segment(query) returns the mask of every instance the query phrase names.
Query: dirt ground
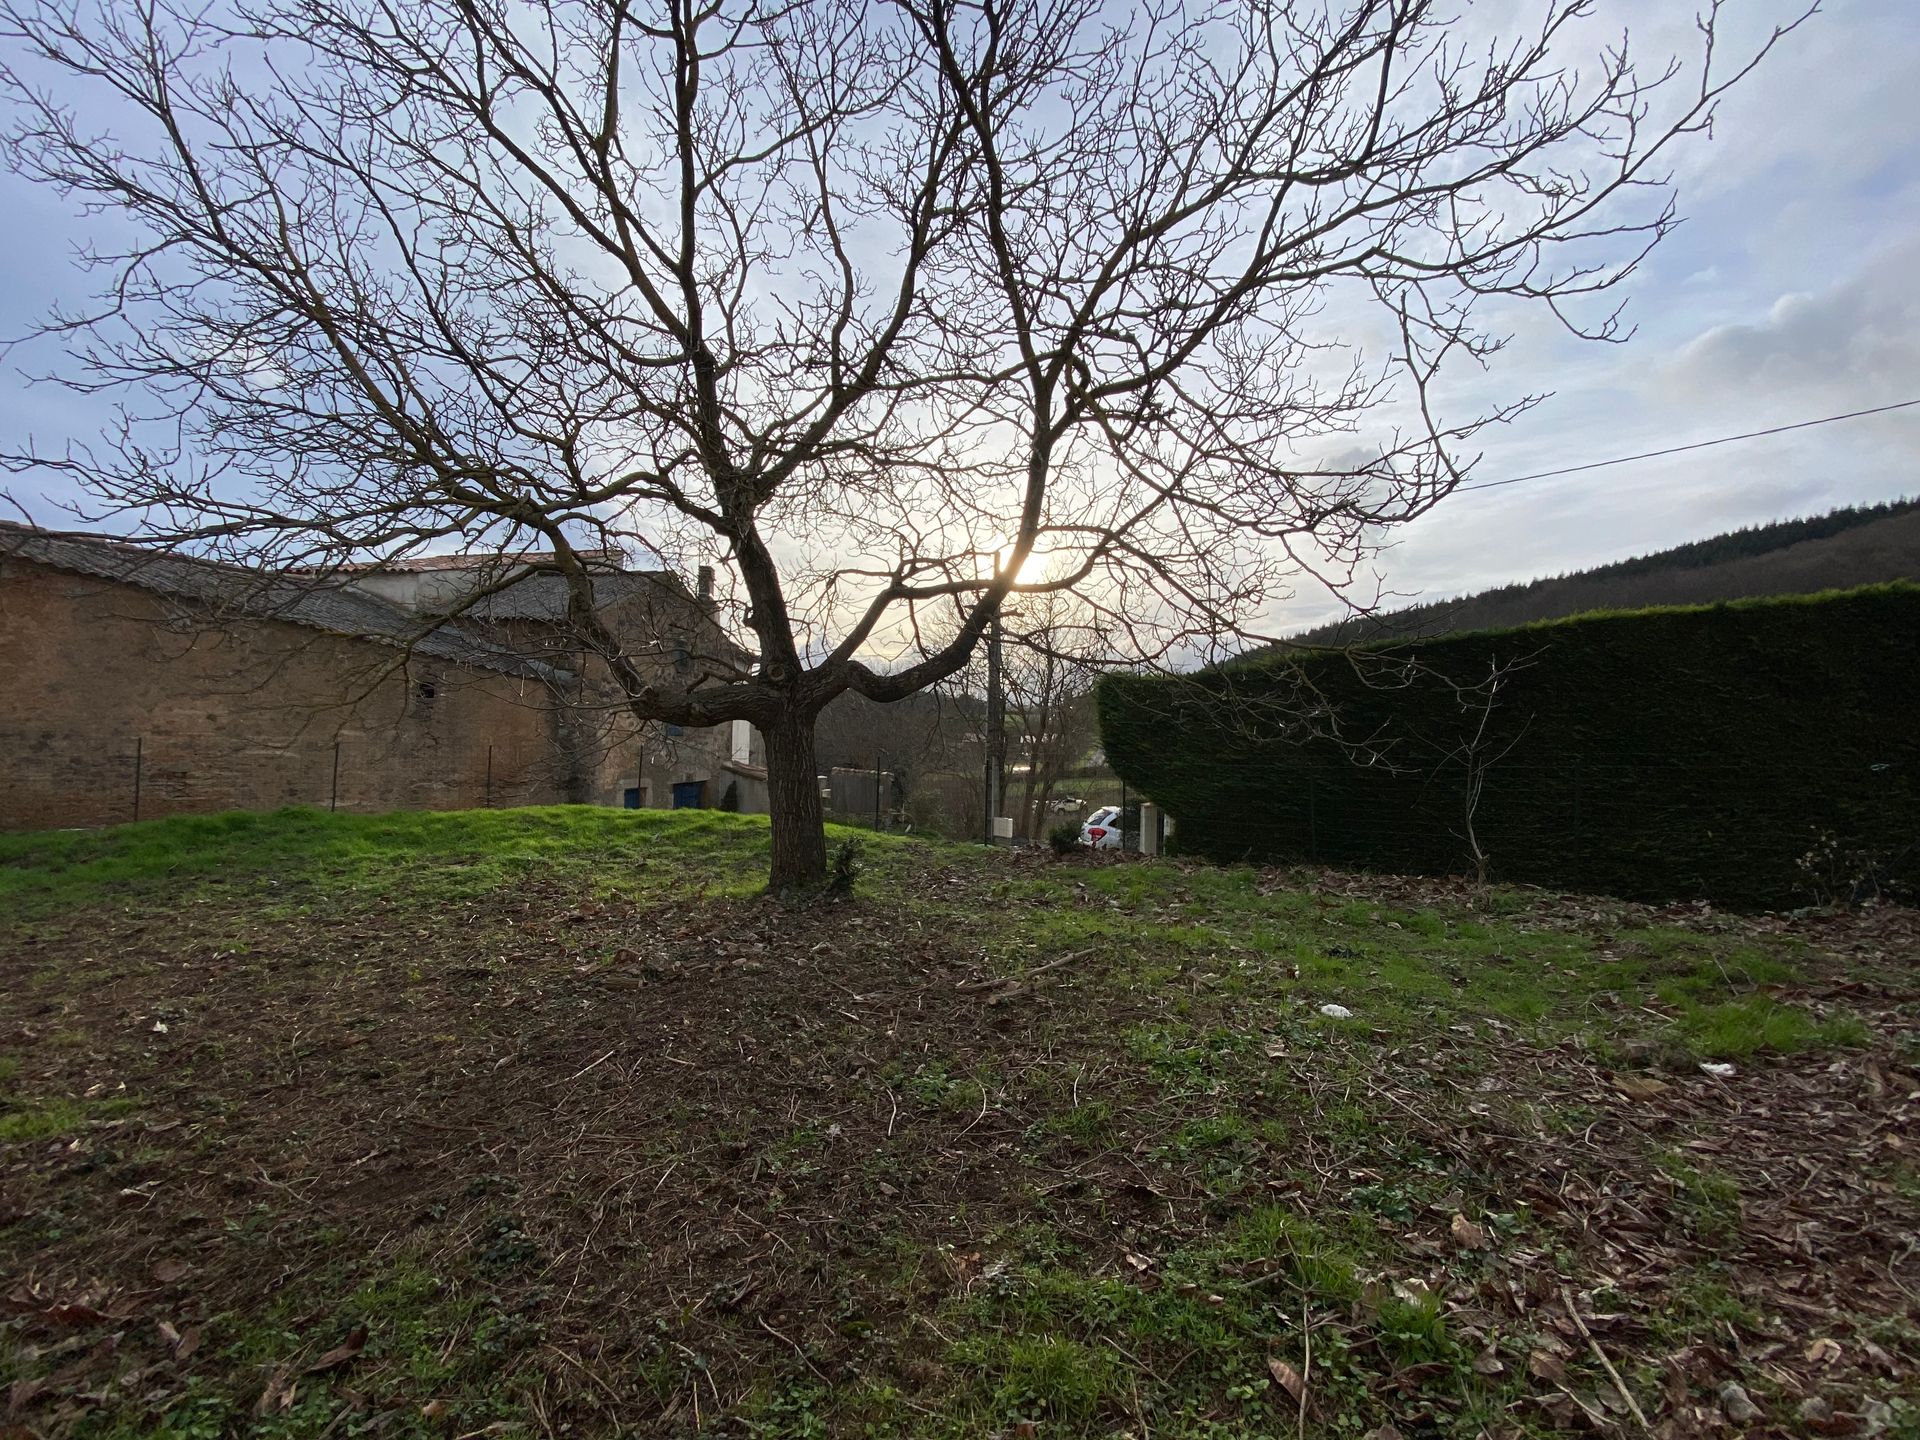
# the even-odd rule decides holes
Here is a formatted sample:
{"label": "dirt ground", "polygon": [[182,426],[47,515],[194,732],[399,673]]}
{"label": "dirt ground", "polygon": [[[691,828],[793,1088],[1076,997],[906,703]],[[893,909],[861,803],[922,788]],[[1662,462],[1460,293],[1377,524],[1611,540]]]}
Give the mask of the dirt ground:
{"label": "dirt ground", "polygon": [[1724,1077],[1663,1035],[1673,1017],[1653,992],[1556,990],[1538,1020],[1472,1016],[1437,960],[1435,992],[1376,1028],[1372,989],[1341,990],[1358,1019],[1326,1022],[1301,952],[1375,966],[1382,991],[1398,983],[1389,948],[1427,916],[1453,936],[1477,903],[1466,887],[1307,872],[1253,874],[1242,919],[1208,919],[1181,866],[1031,857],[946,862],[936,850],[889,862],[854,901],[795,910],[678,885],[635,893],[548,876],[455,902],[318,887],[292,905],[249,882],[42,915],[0,933],[0,1036],[15,1112],[0,1158],[3,1435],[1157,1435],[1920,1435],[1919,918],[1901,909],[1754,919],[1526,894],[1498,919],[1542,968],[1677,945],[1703,971],[1790,954],[1793,977],[1747,988],[1861,1027],[1851,1041],[1743,1053]]}

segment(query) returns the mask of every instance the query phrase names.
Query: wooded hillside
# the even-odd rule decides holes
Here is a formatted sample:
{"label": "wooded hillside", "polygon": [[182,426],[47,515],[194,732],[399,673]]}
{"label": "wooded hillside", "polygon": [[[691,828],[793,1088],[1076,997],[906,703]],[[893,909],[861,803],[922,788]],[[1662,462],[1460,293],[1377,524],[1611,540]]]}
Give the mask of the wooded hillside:
{"label": "wooded hillside", "polygon": [[1309,644],[1339,644],[1389,638],[1424,638],[1461,631],[1500,628],[1594,611],[1711,603],[1724,600],[1807,593],[1901,580],[1920,580],[1920,499],[1906,499],[1736,530],[1701,541],[1567,575],[1544,578],[1312,629],[1293,638]]}

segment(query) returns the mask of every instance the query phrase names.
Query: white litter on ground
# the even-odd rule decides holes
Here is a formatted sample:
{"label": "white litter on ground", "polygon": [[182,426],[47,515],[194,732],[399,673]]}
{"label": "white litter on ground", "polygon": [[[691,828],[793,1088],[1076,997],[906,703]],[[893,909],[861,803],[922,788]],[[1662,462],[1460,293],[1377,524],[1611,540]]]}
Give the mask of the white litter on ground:
{"label": "white litter on ground", "polygon": [[1319,1006],[1319,1013],[1329,1018],[1338,1019],[1348,1019],[1353,1018],[1353,1012],[1344,1006],[1330,1002]]}

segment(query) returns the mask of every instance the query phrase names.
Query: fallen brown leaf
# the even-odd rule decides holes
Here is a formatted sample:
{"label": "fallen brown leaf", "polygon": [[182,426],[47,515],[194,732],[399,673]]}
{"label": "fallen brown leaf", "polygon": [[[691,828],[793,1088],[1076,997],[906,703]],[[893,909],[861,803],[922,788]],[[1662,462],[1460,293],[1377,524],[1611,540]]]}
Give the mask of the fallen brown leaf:
{"label": "fallen brown leaf", "polygon": [[1822,1364],[1831,1364],[1842,1356],[1842,1347],[1834,1340],[1828,1337],[1820,1337],[1807,1346],[1804,1353],[1804,1359],[1811,1363]]}
{"label": "fallen brown leaf", "polygon": [[1529,1356],[1528,1367],[1529,1371],[1534,1377],[1556,1384],[1563,1384],[1567,1378],[1563,1363],[1556,1357],[1542,1350],[1535,1349]]}
{"label": "fallen brown leaf", "polygon": [[1613,1083],[1621,1093],[1631,1099],[1643,1101],[1651,1100],[1665,1093],[1670,1087],[1666,1082],[1650,1077],[1628,1075],[1615,1077]]}
{"label": "fallen brown leaf", "polygon": [[291,1408],[297,1393],[297,1383],[291,1381],[286,1370],[278,1370],[270,1376],[253,1409],[256,1419]]}
{"label": "fallen brown leaf", "polygon": [[1300,1371],[1287,1361],[1275,1357],[1268,1360],[1268,1368],[1275,1381],[1280,1384],[1297,1403],[1304,1403],[1306,1385]]}
{"label": "fallen brown leaf", "polygon": [[38,1312],[42,1318],[59,1325],[80,1326],[110,1323],[117,1317],[85,1303],[74,1302],[51,1305]]}
{"label": "fallen brown leaf", "polygon": [[9,1415],[16,1413],[51,1388],[50,1382],[42,1376],[17,1380],[9,1387],[8,1410]]}
{"label": "fallen brown leaf", "polygon": [[1456,1245],[1463,1250],[1478,1250],[1486,1248],[1488,1241],[1487,1233],[1484,1227],[1469,1220],[1463,1214],[1454,1214],[1450,1228],[1452,1237]]}
{"label": "fallen brown leaf", "polygon": [[341,1343],[324,1354],[306,1368],[306,1374],[318,1373],[339,1367],[356,1357],[364,1348],[368,1335],[367,1326],[361,1325],[355,1328]]}

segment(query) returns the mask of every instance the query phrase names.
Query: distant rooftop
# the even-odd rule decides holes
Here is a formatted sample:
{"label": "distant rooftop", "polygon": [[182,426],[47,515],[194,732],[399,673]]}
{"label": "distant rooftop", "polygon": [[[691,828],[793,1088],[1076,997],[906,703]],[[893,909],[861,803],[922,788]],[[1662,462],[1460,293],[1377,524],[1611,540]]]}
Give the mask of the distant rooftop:
{"label": "distant rooftop", "polygon": [[310,582],[138,545],[122,537],[62,534],[0,520],[0,557],[10,556],[62,570],[128,584],[172,598],[392,646],[465,665],[544,679],[559,678],[550,667],[512,654],[469,629],[444,621],[430,627],[408,610],[353,587]]}
{"label": "distant rooftop", "polygon": [[[460,614],[481,621],[535,621],[558,623],[567,619],[571,594],[567,577],[551,573],[526,575],[498,591],[458,605]],[[642,594],[653,594],[666,603],[686,603],[686,592],[669,572],[618,572],[594,574],[591,581],[595,609],[601,609]]]}
{"label": "distant rooftop", "polygon": [[[363,572],[406,573],[465,570],[514,565],[537,566],[554,565],[557,553],[550,550],[526,550],[511,552],[465,552],[453,554],[404,557],[376,561],[343,563],[323,567],[332,572]],[[573,550],[575,558],[589,565],[625,568],[625,556],[618,548]]]}

